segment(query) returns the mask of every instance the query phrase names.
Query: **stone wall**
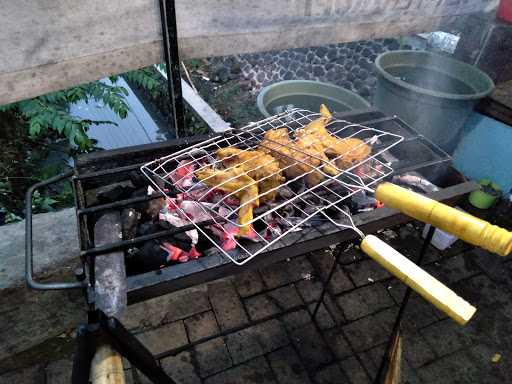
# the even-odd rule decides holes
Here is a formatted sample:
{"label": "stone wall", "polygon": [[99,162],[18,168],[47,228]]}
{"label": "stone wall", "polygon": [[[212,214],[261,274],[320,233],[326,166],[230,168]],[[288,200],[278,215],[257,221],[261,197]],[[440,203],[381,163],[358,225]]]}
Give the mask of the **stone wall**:
{"label": "stone wall", "polygon": [[[398,39],[376,39],[372,40],[327,45],[318,47],[290,49],[277,52],[268,52],[230,56],[210,59],[210,62],[222,72],[222,67],[240,66],[242,77],[251,81],[254,88],[258,89],[272,83],[284,80],[312,80],[331,83],[353,91],[368,99],[372,97],[376,84],[376,78],[374,72],[374,60],[380,53],[399,49],[400,45]],[[410,49],[411,45],[404,45],[403,49]]]}

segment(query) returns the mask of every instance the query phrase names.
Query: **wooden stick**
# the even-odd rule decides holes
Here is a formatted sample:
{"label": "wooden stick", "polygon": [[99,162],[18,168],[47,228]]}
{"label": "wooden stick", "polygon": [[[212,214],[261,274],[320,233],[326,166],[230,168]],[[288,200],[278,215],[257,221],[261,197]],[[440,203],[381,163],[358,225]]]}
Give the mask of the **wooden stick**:
{"label": "wooden stick", "polygon": [[372,235],[368,235],[363,240],[361,244],[361,249],[369,256],[420,295],[458,323],[462,325],[467,323],[477,310],[474,307],[450,289],[428,273],[380,239]]}
{"label": "wooden stick", "polygon": [[401,384],[401,368],[402,346],[402,339],[400,333],[398,333],[395,338],[393,346],[389,359],[388,370],[384,380],[384,384]]}
{"label": "wooden stick", "polygon": [[198,92],[193,82],[192,81],[191,77],[185,64],[184,61],[181,61],[181,65],[182,65],[184,71],[190,85],[197,94]]}
{"label": "wooden stick", "polygon": [[110,346],[105,344],[99,346],[93,359],[91,364],[90,381],[94,384],[125,384],[125,379],[121,355]]}

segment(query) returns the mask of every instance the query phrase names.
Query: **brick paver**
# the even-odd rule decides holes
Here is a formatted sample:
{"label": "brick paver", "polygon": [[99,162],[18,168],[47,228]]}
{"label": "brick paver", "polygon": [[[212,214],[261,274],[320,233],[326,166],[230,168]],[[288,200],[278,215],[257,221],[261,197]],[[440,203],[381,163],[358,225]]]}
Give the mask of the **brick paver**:
{"label": "brick paver", "polygon": [[45,370],[46,372],[46,384],[67,384],[71,383],[72,364],[72,360],[58,360],[48,364]]}
{"label": "brick paver", "polygon": [[343,333],[340,329],[333,329],[326,332],[325,335],[326,340],[330,348],[334,353],[338,360],[342,360],[351,356],[353,353]]}
{"label": "brick paver", "polygon": [[309,260],[304,255],[290,260],[280,262],[261,269],[261,273],[265,286],[269,289],[276,288],[287,284],[305,279],[313,273],[314,269]]}
{"label": "brick paver", "polygon": [[353,356],[340,362],[340,366],[342,367],[343,372],[347,375],[349,379],[352,384],[362,384],[371,383],[367,373],[359,361],[356,357]]}
{"label": "brick paver", "polygon": [[470,355],[464,351],[460,351],[433,362],[418,369],[419,376],[423,382],[427,384],[440,383],[452,384],[459,383],[498,383],[490,378],[486,379],[490,381],[482,381],[479,372],[479,368],[474,364]]}
{"label": "brick paver", "polygon": [[230,334],[226,337],[226,343],[230,352],[233,363],[236,364],[249,360],[255,357],[273,351],[290,343],[285,330],[278,320],[273,319],[260,324],[249,327],[237,332]]}
{"label": "brick paver", "polygon": [[153,354],[157,354],[186,345],[188,342],[184,324],[182,320],[174,323],[167,324],[153,330],[147,331],[137,335],[137,337]]}
{"label": "brick paver", "polygon": [[251,361],[220,373],[205,380],[205,384],[266,384],[277,383],[271,370],[268,364],[264,358],[260,357]]}
{"label": "brick paver", "polygon": [[265,289],[265,287],[259,271],[248,271],[235,276],[234,282],[237,289],[241,297],[245,297],[257,294]]}
{"label": "brick paver", "polygon": [[425,340],[422,335],[418,334],[414,335],[410,334],[405,334],[403,338],[403,354],[406,360],[410,363],[413,368],[416,368],[426,364],[436,359],[436,354]]}
{"label": "brick paver", "polygon": [[214,314],[211,310],[207,312],[199,313],[183,321],[184,322],[190,342],[195,342],[199,340],[216,334],[220,331]]}
{"label": "brick paver", "polygon": [[208,285],[208,294],[219,325],[222,331],[248,324],[248,318],[241,301],[237,294],[233,285],[228,282],[215,282]]}
{"label": "brick paver", "polygon": [[45,378],[45,374],[43,369],[40,365],[36,365],[31,367],[25,368],[17,371],[4,374],[0,376],[0,384],[12,384],[16,383],[25,384],[35,384],[44,383]]}
{"label": "brick paver", "polygon": [[337,298],[337,302],[345,316],[349,320],[354,320],[368,315],[377,311],[394,305],[395,304],[385,289],[379,284],[372,284],[342,295]]}
{"label": "brick paver", "polygon": [[[315,320],[318,326],[322,330],[326,330],[332,328],[336,325],[335,321],[324,304],[325,303],[321,303],[319,307],[315,316]],[[316,306],[316,303],[312,303],[308,306],[308,310],[312,316]]]}
{"label": "brick paver", "polygon": [[[122,320],[153,353],[165,353],[159,364],[180,384],[253,383],[311,383],[318,384],[337,383],[366,384],[372,380],[379,367],[406,286],[392,277],[352,246],[343,256],[313,324],[311,313],[322,289],[321,278],[325,278],[334,259],[329,249],[273,265],[259,271],[253,271],[130,306]],[[512,383],[512,366],[509,361],[512,350],[512,287],[505,278],[497,278],[497,269],[491,274],[485,274],[485,263],[474,255],[463,256],[464,246],[458,245],[443,254],[430,248],[426,267],[479,310],[466,327],[460,327],[416,294],[412,296],[402,324],[403,355],[402,366],[403,383],[415,384],[442,383]],[[36,383],[57,384],[69,382],[72,358],[63,356],[62,361],[38,361],[36,365],[26,365],[12,372],[3,372],[0,366],[0,383]],[[391,242],[405,254],[415,256],[421,243],[409,227],[399,231]],[[127,384],[145,384],[149,381],[129,364],[125,364]],[[503,271],[512,271],[512,261],[501,266]],[[176,348],[185,349],[175,356],[167,353]],[[497,362],[490,361],[497,352],[503,357]],[[215,337],[205,342],[200,340]]]}
{"label": "brick paver", "polygon": [[292,347],[285,347],[269,354],[267,358],[278,382],[282,384],[306,384],[310,383],[307,373],[298,356]]}
{"label": "brick paver", "polygon": [[313,324],[309,324],[291,333],[291,338],[295,347],[302,359],[306,368],[309,370],[315,370],[322,365],[328,363],[334,359],[331,351],[323,340],[322,336]]}
{"label": "brick paver", "polygon": [[446,355],[457,351],[462,348],[471,344],[471,340],[461,327],[450,319],[447,319],[431,325],[421,330],[420,333],[438,356]]}
{"label": "brick paver", "polygon": [[286,314],[281,317],[281,320],[285,327],[288,332],[292,332],[310,323],[311,321],[311,317],[307,310],[299,310],[292,312]]}
{"label": "brick paver", "polygon": [[305,279],[300,281],[295,284],[302,298],[305,303],[310,303],[318,300],[320,296],[323,287],[322,282],[315,276],[313,276],[309,279]]}
{"label": "brick paver", "polygon": [[345,266],[345,270],[349,275],[352,280],[357,286],[361,286],[366,285],[371,282],[378,281],[391,277],[389,272],[373,261],[374,260],[363,260],[360,262]]}
{"label": "brick paver", "polygon": [[251,320],[259,320],[302,305],[303,304],[302,300],[293,284],[291,284],[274,290],[245,299],[244,303]]}
{"label": "brick paver", "polygon": [[342,327],[342,329],[350,344],[354,349],[356,351],[363,351],[381,343],[385,342],[388,336],[376,319],[371,316],[366,317],[352,322]]}
{"label": "brick paver", "polygon": [[[319,252],[311,255],[311,261],[323,282],[326,281],[334,261],[334,256],[329,252]],[[333,275],[330,283],[328,287],[331,293],[338,294],[343,292],[354,288],[354,285],[339,265],[337,265],[335,271]]]}
{"label": "brick paver", "polygon": [[199,373],[201,377],[208,376],[224,370],[232,366],[232,362],[227,348],[222,338],[220,337],[198,345],[195,348],[195,357]]}
{"label": "brick paver", "polygon": [[314,373],[314,382],[318,384],[333,384],[346,383],[350,383],[349,379],[343,371],[338,363],[333,363],[321,369]]}
{"label": "brick paver", "polygon": [[161,365],[165,372],[176,382],[180,384],[200,384],[201,382],[199,375],[197,373],[192,361],[192,355],[189,351],[184,351],[175,356],[170,356],[165,358],[161,360]]}
{"label": "brick paver", "polygon": [[125,327],[131,330],[141,330],[158,326],[158,325],[171,322],[188,317],[197,313],[206,311],[211,308],[205,290],[194,287],[169,295],[159,297],[129,306],[121,319],[121,321]]}

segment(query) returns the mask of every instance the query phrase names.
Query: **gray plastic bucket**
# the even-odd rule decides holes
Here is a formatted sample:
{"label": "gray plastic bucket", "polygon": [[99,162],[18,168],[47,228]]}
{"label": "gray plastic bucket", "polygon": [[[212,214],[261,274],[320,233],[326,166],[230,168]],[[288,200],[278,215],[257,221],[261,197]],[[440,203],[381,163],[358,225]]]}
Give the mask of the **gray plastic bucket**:
{"label": "gray plastic bucket", "polygon": [[368,108],[370,104],[360,96],[346,89],[330,84],[315,81],[301,80],[290,80],[276,83],[263,88],[260,92],[257,98],[257,106],[261,113],[266,117],[282,112],[288,107],[292,107],[301,108],[317,112],[319,111],[320,104],[325,104],[332,112],[340,112],[358,109]]}
{"label": "gray plastic bucket", "polygon": [[413,51],[394,51],[384,53],[378,56],[375,62],[378,80],[376,93],[374,99],[375,106],[388,115],[397,115],[426,137],[438,145],[447,152],[452,154],[459,140],[463,125],[478,101],[492,92],[494,85],[493,81],[484,73],[471,65],[443,56],[429,52]]}

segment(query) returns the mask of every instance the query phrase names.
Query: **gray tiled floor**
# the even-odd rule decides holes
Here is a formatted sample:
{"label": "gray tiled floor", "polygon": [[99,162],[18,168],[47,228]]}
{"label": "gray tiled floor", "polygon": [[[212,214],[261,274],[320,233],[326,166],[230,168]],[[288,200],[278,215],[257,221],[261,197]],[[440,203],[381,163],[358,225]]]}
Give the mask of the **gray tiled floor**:
{"label": "gray tiled floor", "polygon": [[[400,283],[381,271],[373,262],[351,250],[353,256],[343,257],[337,273],[344,278],[332,286],[315,323],[311,317],[311,304],[320,294],[320,277],[333,261],[332,254],[322,251],[258,271],[247,273],[130,306],[123,321],[155,352],[169,352],[159,363],[179,383],[369,383],[376,373],[404,290]],[[474,257],[485,257],[459,245],[443,253],[430,248],[427,269],[478,308],[475,318],[465,327],[459,326],[418,297],[414,295],[404,321],[403,332],[403,383],[512,383],[512,287],[496,280],[496,270],[490,271],[476,265]],[[30,367],[0,376],[0,383],[39,383],[46,374],[46,384],[68,383],[70,357],[66,359],[48,363],[43,356]],[[396,240],[396,244],[406,246],[405,253],[413,255],[422,242],[410,238],[410,232],[406,238]],[[148,382],[131,367],[126,373],[132,383]],[[502,271],[509,273],[512,263],[501,258]],[[184,346],[185,350],[173,355],[172,349]],[[499,362],[491,362],[496,353],[501,355]],[[216,337],[220,329],[225,334]]]}

